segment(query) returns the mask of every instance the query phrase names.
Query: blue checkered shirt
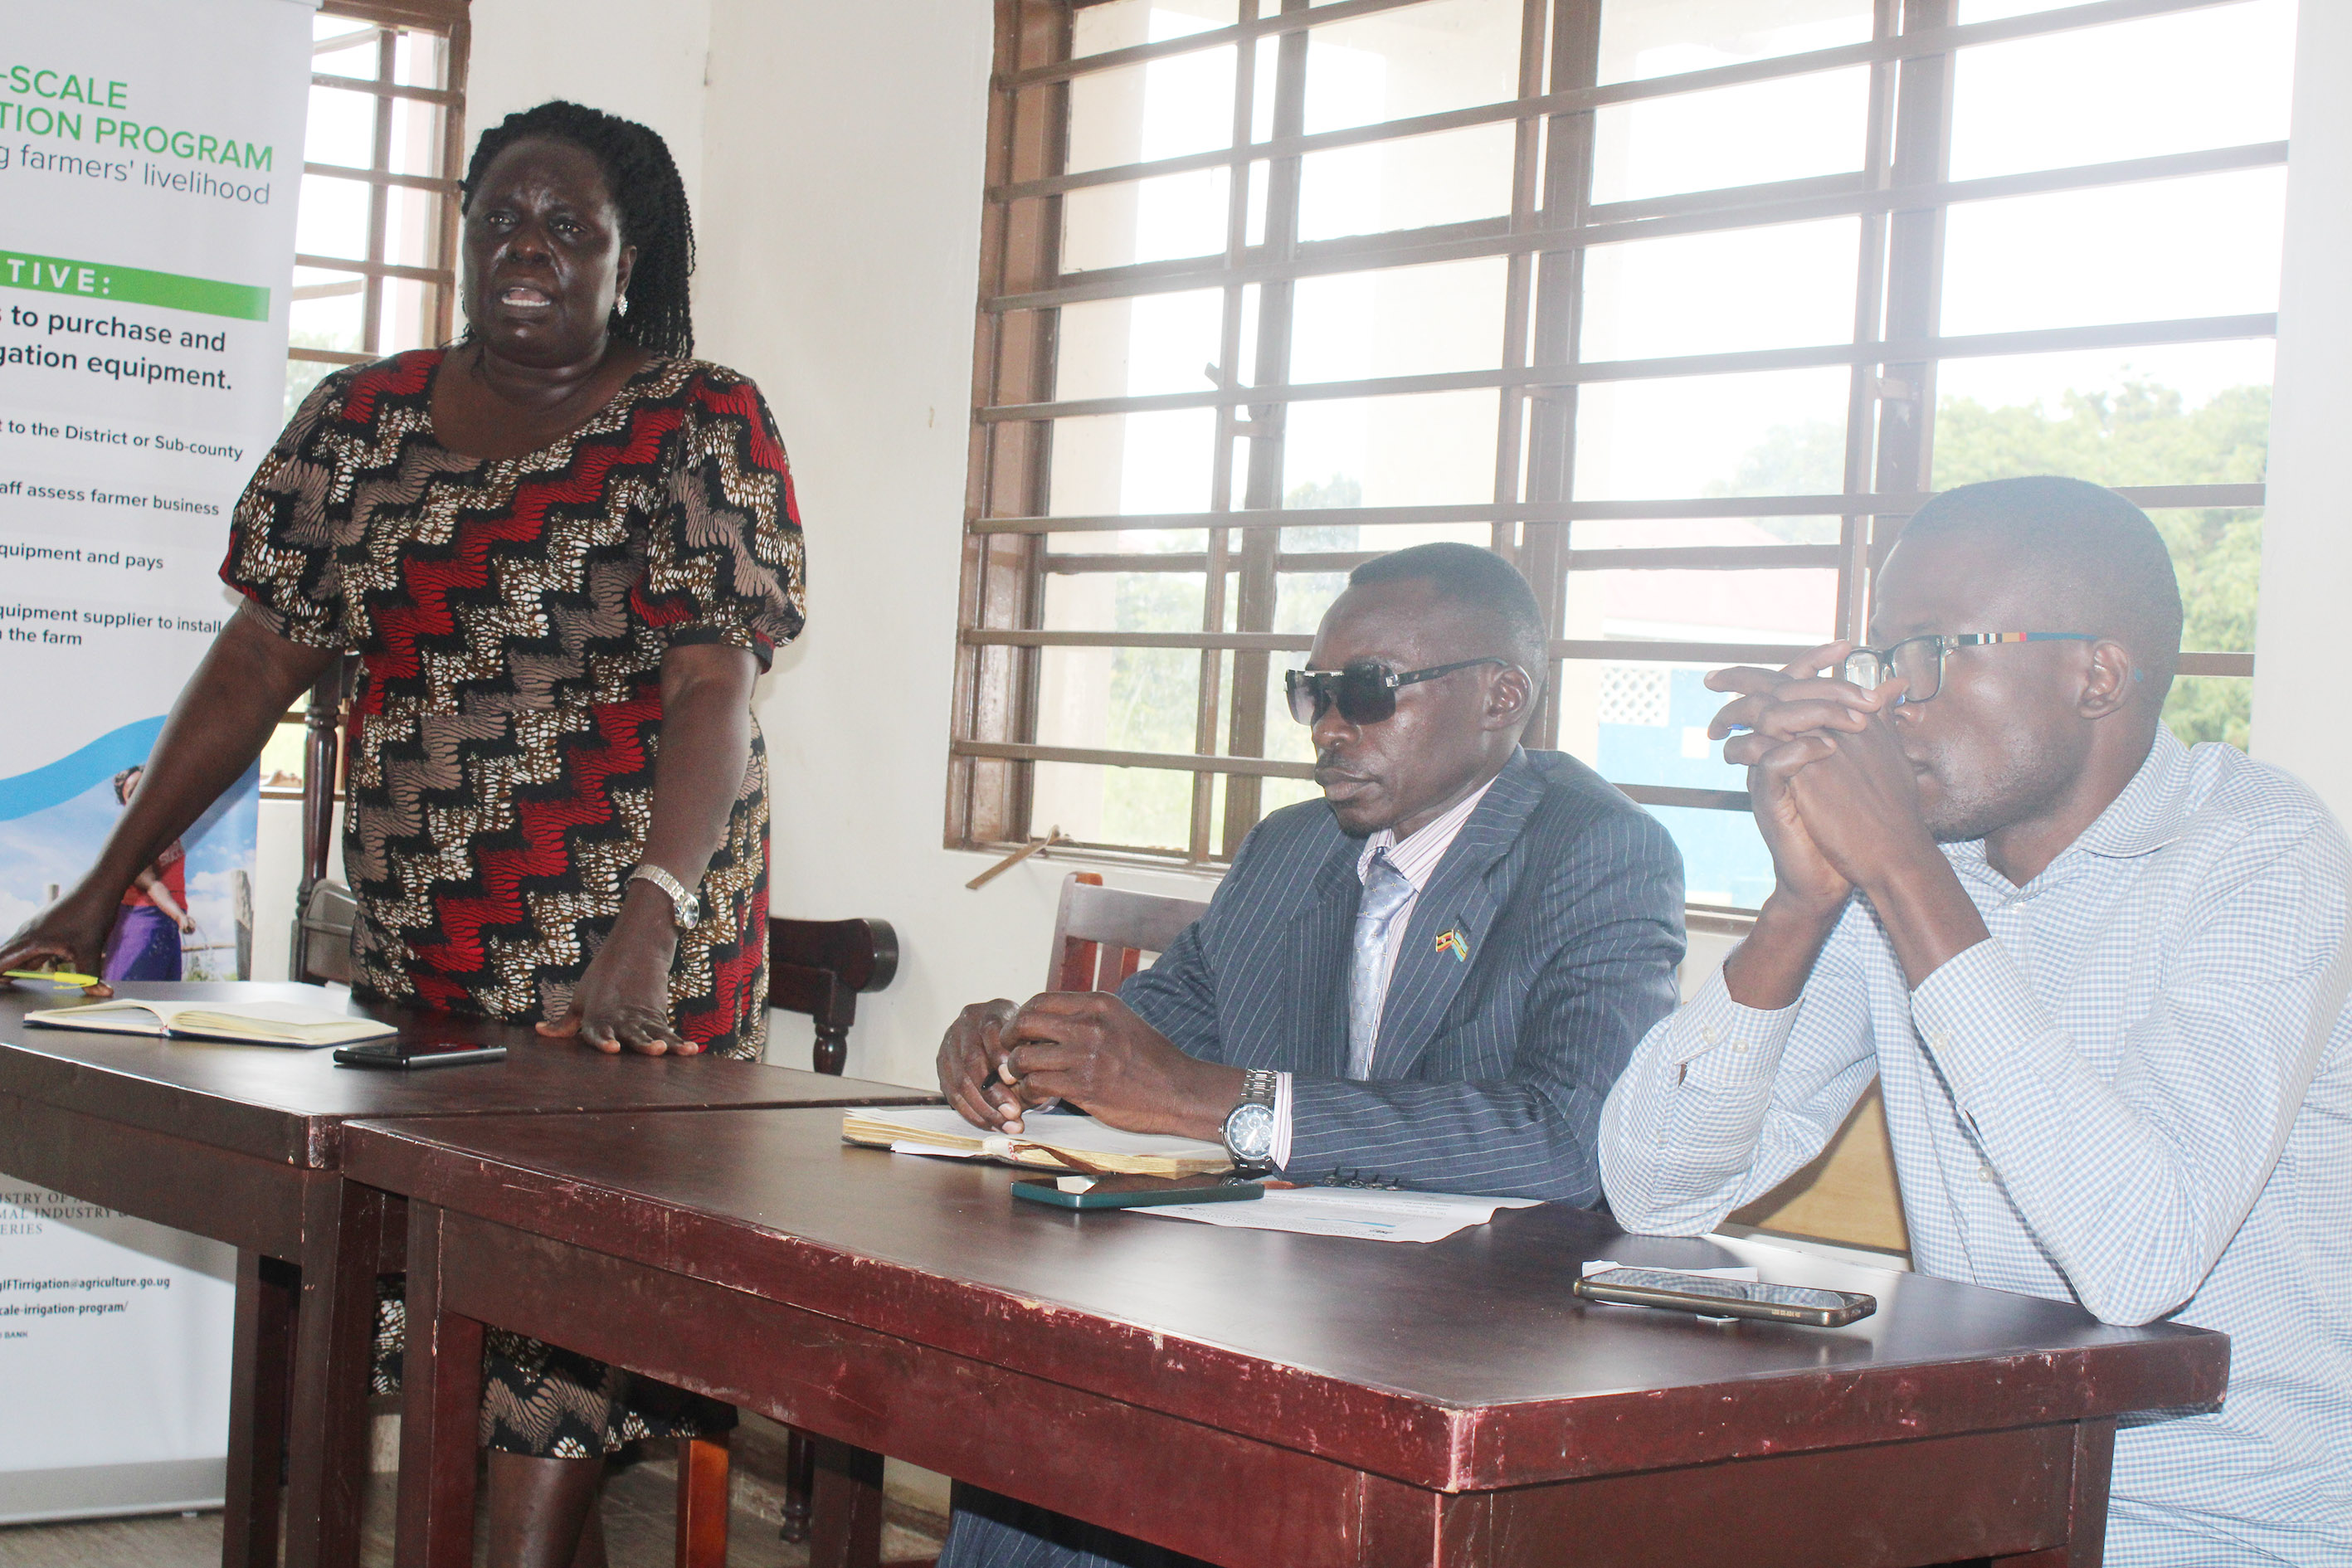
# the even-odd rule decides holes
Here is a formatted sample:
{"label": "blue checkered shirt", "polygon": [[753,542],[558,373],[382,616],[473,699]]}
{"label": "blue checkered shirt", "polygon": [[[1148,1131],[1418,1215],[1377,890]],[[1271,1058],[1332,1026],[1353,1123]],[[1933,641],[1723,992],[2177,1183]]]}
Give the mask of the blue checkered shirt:
{"label": "blue checkered shirt", "polygon": [[1857,898],[1831,937],[1796,1005],[1769,1013],[1734,1004],[1721,977],[1648,1033],[1605,1104],[1599,1154],[1616,1219],[1635,1232],[1697,1235],[1769,1191],[1819,1153],[1874,1077],[1881,1080],[1916,1268],[1939,1277],[2077,1303],[2113,1324],[2171,1319],[2229,1332],[2232,1370],[2221,1408],[2127,1416],[2117,1436],[2106,1562],[2117,1568],[2352,1563],[2352,1025],[2345,1008],[2352,849],[2326,809],[2298,781],[2221,744],[2187,748],[2162,731],[2134,780],[2080,838],[2021,889],[1989,867],[1981,841],[1945,847],[1992,937],[1950,960],[1913,991],[1870,906]]}

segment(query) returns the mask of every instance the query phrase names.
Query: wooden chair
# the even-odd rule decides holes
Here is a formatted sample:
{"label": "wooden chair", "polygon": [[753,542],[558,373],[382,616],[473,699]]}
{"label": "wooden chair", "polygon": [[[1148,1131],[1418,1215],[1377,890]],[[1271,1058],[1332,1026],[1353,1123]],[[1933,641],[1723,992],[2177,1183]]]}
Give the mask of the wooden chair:
{"label": "wooden chair", "polygon": [[874,918],[818,921],[772,917],[769,922],[770,1006],[813,1016],[816,1032],[812,1066],[819,1073],[841,1075],[845,1058],[847,1031],[855,1021],[856,994],[886,988],[896,976],[899,950],[895,930],[887,921]]}
{"label": "wooden chair", "polygon": [[1163,952],[1181,931],[1206,912],[1207,902],[1108,889],[1095,872],[1075,872],[1065,879],[1052,945],[1046,989],[1066,991],[1113,990],[1140,969],[1144,958]]}
{"label": "wooden chair", "polygon": [[[351,979],[351,934],[355,904],[347,888],[326,878],[333,821],[341,723],[359,661],[347,657],[330,668],[310,689],[306,713],[307,748],[302,820],[303,875],[298,895],[289,972],[297,979],[313,984]],[[727,1568],[730,1448],[727,1434],[680,1441],[677,1481],[677,1568]],[[891,938],[891,968],[895,969],[895,936]]]}

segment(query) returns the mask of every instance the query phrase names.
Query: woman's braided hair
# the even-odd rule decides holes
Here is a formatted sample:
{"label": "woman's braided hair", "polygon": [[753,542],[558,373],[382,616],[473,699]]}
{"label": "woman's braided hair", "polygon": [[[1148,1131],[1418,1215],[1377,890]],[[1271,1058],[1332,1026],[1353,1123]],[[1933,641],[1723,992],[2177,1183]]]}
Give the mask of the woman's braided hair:
{"label": "woman's braided hair", "polygon": [[691,215],[681,178],[663,137],[644,125],[567,101],[552,100],[509,116],[479,137],[461,187],[461,212],[468,209],[483,174],[495,158],[513,142],[534,139],[561,141],[579,146],[598,160],[621,219],[622,243],[636,247],[637,254],[626,292],[629,311],[608,321],[611,333],[658,355],[688,357],[694,345],[688,282],[695,263]]}

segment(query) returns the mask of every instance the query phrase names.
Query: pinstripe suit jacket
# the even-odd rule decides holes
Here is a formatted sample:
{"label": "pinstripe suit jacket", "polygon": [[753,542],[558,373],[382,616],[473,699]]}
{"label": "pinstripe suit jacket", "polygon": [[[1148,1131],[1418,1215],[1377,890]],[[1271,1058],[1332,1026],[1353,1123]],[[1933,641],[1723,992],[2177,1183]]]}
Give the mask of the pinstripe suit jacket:
{"label": "pinstripe suit jacket", "polygon": [[[1316,1177],[1339,1167],[1429,1188],[1593,1204],[1601,1196],[1594,1146],[1601,1105],[1636,1042],[1676,1004],[1674,972],[1685,951],[1682,859],[1661,825],[1591,770],[1564,752],[1517,752],[1463,827],[1416,902],[1388,992],[1370,1081],[1346,1081],[1348,984],[1362,840],[1346,836],[1322,801],[1276,811],[1250,834],[1203,916],[1119,993],[1136,1013],[1192,1057],[1294,1073],[1291,1173]],[[1449,930],[1465,937],[1467,960],[1435,946]]]}

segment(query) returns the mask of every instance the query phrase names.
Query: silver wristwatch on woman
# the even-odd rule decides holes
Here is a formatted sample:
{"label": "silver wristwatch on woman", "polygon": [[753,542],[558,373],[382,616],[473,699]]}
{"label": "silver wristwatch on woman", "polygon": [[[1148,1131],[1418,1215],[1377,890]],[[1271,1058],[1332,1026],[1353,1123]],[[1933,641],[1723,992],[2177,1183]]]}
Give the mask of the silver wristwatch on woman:
{"label": "silver wristwatch on woman", "polygon": [[647,862],[636,866],[626,880],[630,883],[641,879],[651,882],[667,896],[673,906],[673,919],[677,930],[689,930],[700,922],[702,912],[699,897],[664,868]]}
{"label": "silver wristwatch on woman", "polygon": [[1276,1131],[1275,1107],[1279,1076],[1271,1069],[1247,1069],[1242,1099],[1225,1119],[1223,1129],[1223,1142],[1238,1165],[1264,1167],[1271,1163]]}

